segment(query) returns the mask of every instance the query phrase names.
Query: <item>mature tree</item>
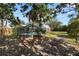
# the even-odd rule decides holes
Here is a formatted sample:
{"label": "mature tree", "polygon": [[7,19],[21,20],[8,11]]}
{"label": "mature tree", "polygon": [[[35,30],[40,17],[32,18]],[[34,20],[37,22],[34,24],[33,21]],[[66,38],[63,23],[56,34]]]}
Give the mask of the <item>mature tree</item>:
{"label": "mature tree", "polygon": [[27,8],[28,6],[29,5],[31,8],[32,9],[28,12],[24,14],[29,17],[29,21],[32,21],[34,24],[34,22],[39,23],[40,26],[42,22],[47,22],[45,21],[50,20],[51,16],[50,17],[50,12],[48,8],[48,4],[46,4],[26,4],[22,6],[22,10],[21,11],[23,12],[27,10],[26,6]]}
{"label": "mature tree", "polygon": [[13,15],[11,7],[9,4],[0,4],[0,22],[1,22],[0,26],[1,36],[3,36],[2,32],[3,30],[4,25],[4,21],[10,20],[14,18]]}
{"label": "mature tree", "polygon": [[[16,20],[16,16],[15,18],[13,12],[16,11],[15,5],[17,5],[12,3],[12,4],[5,3],[1,3],[0,6],[0,32],[2,37],[3,35],[3,29],[5,25],[5,28],[8,22],[9,22],[14,25],[18,25],[17,24],[19,25],[21,22],[18,17]],[[4,26],[5,21],[6,23]]]}
{"label": "mature tree", "polygon": [[[42,25],[42,24],[46,22],[52,18],[52,14],[50,9],[49,11],[48,4],[23,4],[22,3],[21,8],[22,6],[21,11],[25,17],[28,17],[30,23],[31,22],[33,23],[31,24],[35,24],[39,25],[40,29]],[[26,11],[30,8],[29,7],[32,9],[28,11],[28,12]],[[33,25],[32,26],[33,28]]]}
{"label": "mature tree", "polygon": [[76,19],[73,19],[69,22],[68,27],[68,33],[69,35],[74,37],[74,39],[75,37],[77,42],[77,36],[79,36],[78,33],[79,35],[79,19],[78,18],[74,18]]}

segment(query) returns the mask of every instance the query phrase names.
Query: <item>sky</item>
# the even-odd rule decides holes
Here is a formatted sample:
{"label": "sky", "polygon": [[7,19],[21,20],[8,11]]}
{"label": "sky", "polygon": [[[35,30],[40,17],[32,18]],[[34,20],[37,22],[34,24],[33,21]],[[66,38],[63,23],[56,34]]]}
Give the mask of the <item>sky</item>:
{"label": "sky", "polygon": [[[69,20],[71,19],[68,17],[68,14],[74,14],[74,17],[77,13],[76,14],[75,10],[72,11],[65,14],[60,14],[62,13],[57,14],[56,18],[54,19],[56,19],[61,22],[62,22],[63,25],[67,25]],[[19,5],[15,5],[17,6],[15,7],[19,9],[15,12],[14,13],[15,17],[18,17],[26,23],[28,23],[28,18],[24,17],[23,16],[21,12],[20,11],[20,6]],[[55,5],[53,7],[49,5],[48,8],[55,8],[57,4],[53,4]],[[68,8],[65,8],[66,11],[68,11]],[[27,9],[30,10],[32,8]]]}
{"label": "sky", "polygon": [[57,15],[56,19],[61,22],[64,24],[62,25],[67,25],[70,19],[68,16],[68,14],[74,14],[74,17],[76,17],[75,13],[76,15],[76,13],[77,12],[73,11],[65,14],[61,14],[61,13]]}

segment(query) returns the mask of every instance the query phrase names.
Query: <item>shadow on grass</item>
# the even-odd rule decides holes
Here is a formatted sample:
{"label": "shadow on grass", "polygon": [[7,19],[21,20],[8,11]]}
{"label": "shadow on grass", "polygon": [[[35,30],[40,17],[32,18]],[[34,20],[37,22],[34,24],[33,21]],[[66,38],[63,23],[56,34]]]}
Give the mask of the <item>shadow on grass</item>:
{"label": "shadow on grass", "polygon": [[4,48],[0,48],[0,56],[22,56],[20,55],[24,56],[22,55],[29,56],[51,56],[49,55],[56,56],[60,56],[58,55],[63,56],[76,55],[79,55],[78,52],[79,54],[79,51],[75,50],[75,47],[72,47],[67,44],[64,40],[60,39],[61,40],[57,39],[52,39],[54,40],[50,39],[52,40],[48,40],[48,38],[43,38],[39,39],[41,38],[36,38],[36,40],[31,44],[29,44],[25,46],[20,46],[19,43],[21,43],[17,40],[7,41],[7,43]]}

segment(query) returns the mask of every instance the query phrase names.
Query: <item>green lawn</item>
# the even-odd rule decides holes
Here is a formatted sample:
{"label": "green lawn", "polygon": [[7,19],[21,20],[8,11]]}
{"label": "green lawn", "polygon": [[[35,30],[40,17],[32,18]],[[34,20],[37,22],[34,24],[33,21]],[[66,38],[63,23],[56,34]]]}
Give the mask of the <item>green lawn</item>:
{"label": "green lawn", "polygon": [[58,36],[50,33],[46,33],[45,35],[44,33],[44,36],[50,38],[54,38]]}
{"label": "green lawn", "polygon": [[50,32],[50,34],[57,35],[68,35],[67,32],[63,31],[52,31],[54,32]]}
{"label": "green lawn", "polygon": [[54,38],[60,36],[65,36],[69,35],[65,32],[54,31],[52,32],[48,32],[45,34],[43,34],[47,37],[52,38],[53,37]]}
{"label": "green lawn", "polygon": [[78,44],[74,41],[77,41],[72,37],[71,37],[66,33],[68,32],[58,31],[51,31],[53,32],[48,32],[45,34],[43,35],[49,38],[55,38],[60,36],[61,37],[65,37],[67,41],[67,43],[72,44]]}

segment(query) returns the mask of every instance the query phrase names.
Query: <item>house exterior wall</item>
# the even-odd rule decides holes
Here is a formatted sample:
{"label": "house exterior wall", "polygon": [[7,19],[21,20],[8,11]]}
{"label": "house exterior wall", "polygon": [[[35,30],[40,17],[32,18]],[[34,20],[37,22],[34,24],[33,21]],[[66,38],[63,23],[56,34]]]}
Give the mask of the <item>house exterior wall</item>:
{"label": "house exterior wall", "polygon": [[50,26],[48,25],[43,24],[42,28],[43,28],[47,31],[45,32],[50,32],[51,30]]}

